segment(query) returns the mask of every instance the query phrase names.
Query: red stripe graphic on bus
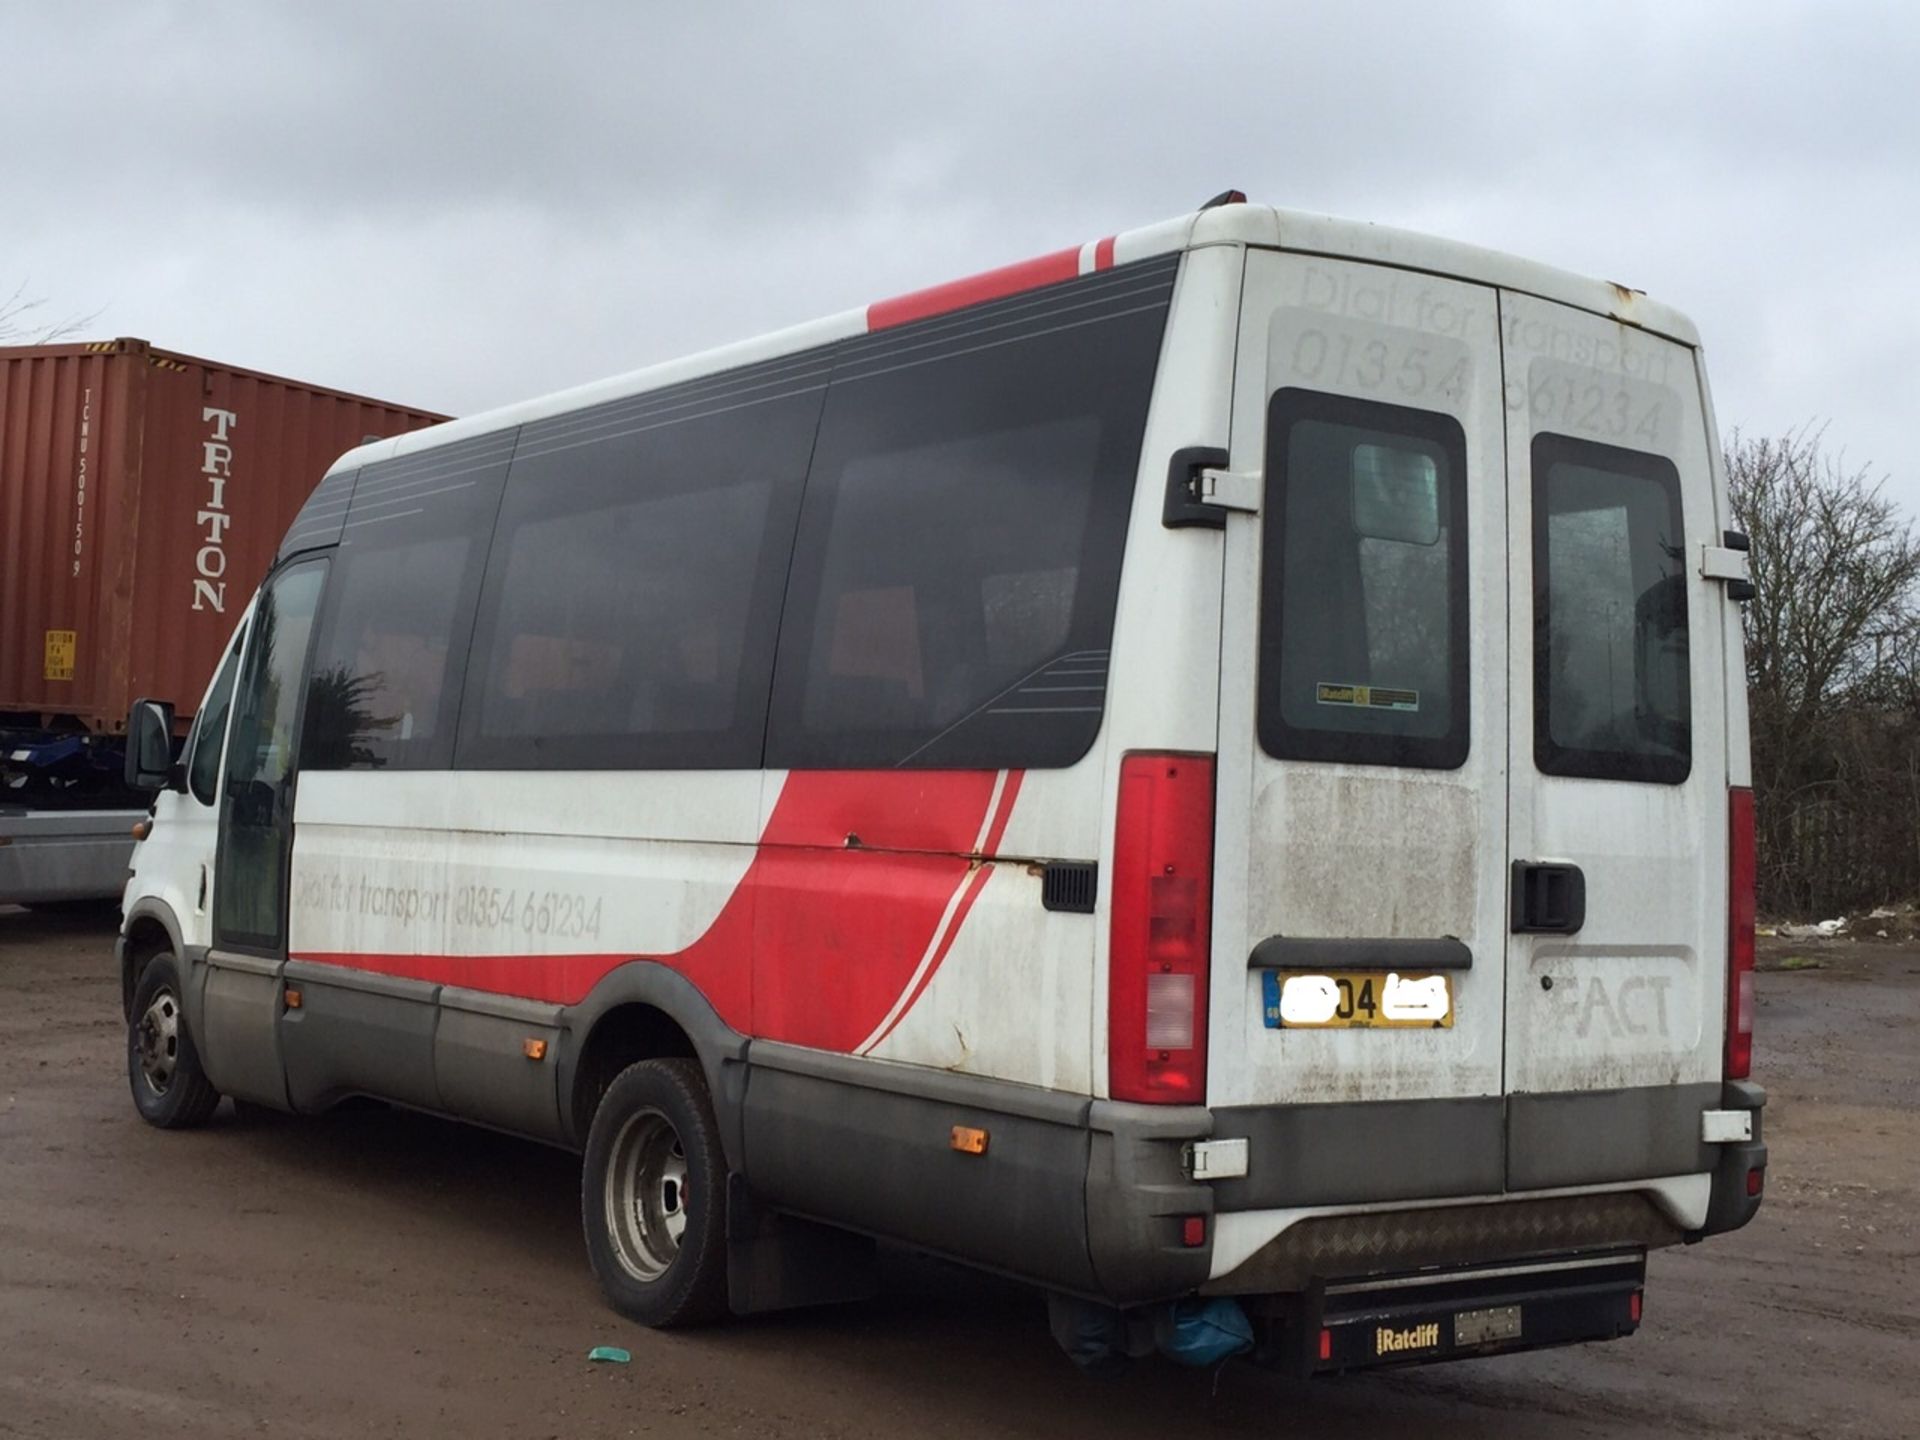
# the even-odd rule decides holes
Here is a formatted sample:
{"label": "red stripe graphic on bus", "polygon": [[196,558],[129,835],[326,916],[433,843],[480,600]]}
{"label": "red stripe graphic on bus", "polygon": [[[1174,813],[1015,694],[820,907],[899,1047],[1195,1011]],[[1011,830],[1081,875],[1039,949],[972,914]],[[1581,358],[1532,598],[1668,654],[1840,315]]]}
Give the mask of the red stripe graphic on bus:
{"label": "red stripe graphic on bus", "polygon": [[938,970],[989,873],[1020,787],[1022,771],[882,772],[792,772],[783,787],[748,870],[711,925],[691,946],[670,954],[593,953],[477,956],[301,952],[299,959],[560,1004],[578,1004],[616,966],[638,957],[664,963],[693,981],[728,1025],[743,1033],[843,1052],[875,1044],[903,1018]]}
{"label": "red stripe graphic on bus", "polygon": [[1073,247],[868,305],[868,330],[875,332],[1078,277],[1081,246]]}

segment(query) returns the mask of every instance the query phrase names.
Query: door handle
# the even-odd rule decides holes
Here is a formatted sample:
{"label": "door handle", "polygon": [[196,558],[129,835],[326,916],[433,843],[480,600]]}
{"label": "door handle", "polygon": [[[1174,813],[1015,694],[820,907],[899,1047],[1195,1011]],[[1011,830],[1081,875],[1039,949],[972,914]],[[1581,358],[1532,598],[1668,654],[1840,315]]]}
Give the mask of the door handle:
{"label": "door handle", "polygon": [[1585,915],[1585,885],[1583,873],[1577,865],[1554,862],[1532,862],[1517,860],[1511,866],[1511,929],[1514,933],[1573,934],[1583,927]]}

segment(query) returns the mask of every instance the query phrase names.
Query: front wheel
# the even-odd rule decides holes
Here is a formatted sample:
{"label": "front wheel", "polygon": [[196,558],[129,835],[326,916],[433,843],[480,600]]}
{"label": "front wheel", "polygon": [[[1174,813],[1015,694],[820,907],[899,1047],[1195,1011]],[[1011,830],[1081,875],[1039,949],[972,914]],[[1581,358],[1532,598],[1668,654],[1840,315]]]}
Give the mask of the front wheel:
{"label": "front wheel", "polygon": [[624,1069],[607,1089],[591,1122],[583,1167],[582,1204],[585,1236],[593,1269],[610,1303],[622,1313],[656,1329],[686,1326],[716,1319],[727,1310],[725,1211],[726,1166],[711,1102],[698,1063],[675,1058],[640,1061]]}
{"label": "front wheel", "polygon": [[144,1120],[161,1129],[193,1128],[206,1122],[221,1098],[207,1078],[186,1025],[180,998],[182,989],[177,959],[165,950],[148,960],[135,989],[128,1032],[127,1055],[129,1080],[136,1108]]}

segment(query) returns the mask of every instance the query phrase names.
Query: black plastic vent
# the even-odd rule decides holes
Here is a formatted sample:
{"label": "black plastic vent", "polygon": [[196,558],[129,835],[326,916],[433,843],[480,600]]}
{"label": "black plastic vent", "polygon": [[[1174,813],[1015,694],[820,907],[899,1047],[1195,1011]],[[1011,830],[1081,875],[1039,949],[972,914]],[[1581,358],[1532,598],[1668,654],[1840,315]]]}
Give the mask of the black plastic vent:
{"label": "black plastic vent", "polygon": [[1043,906],[1050,910],[1077,913],[1093,913],[1096,901],[1098,868],[1096,862],[1053,861],[1046,864],[1043,870]]}

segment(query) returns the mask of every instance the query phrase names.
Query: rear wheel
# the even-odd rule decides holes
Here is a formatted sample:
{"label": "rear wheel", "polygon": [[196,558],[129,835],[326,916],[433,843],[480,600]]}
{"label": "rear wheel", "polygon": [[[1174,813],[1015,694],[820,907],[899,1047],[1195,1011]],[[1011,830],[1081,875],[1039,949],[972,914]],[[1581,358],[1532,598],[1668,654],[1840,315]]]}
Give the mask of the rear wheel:
{"label": "rear wheel", "polygon": [[180,999],[181,991],[178,962],[170,951],[154,954],[144,967],[134,993],[128,1032],[127,1055],[129,1080],[136,1108],[147,1122],[163,1129],[188,1128],[204,1124],[221,1098],[204,1073],[186,1023]]}
{"label": "rear wheel", "polygon": [[710,1099],[697,1061],[676,1058],[641,1061],[622,1070],[606,1091],[591,1123],[583,1170],[583,1223],[592,1266],[612,1306],[649,1327],[667,1328],[708,1322],[726,1313],[725,1161]]}

